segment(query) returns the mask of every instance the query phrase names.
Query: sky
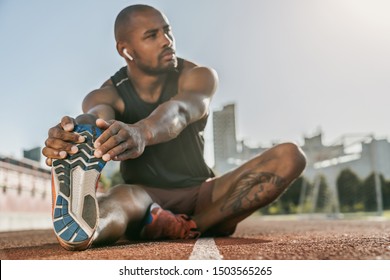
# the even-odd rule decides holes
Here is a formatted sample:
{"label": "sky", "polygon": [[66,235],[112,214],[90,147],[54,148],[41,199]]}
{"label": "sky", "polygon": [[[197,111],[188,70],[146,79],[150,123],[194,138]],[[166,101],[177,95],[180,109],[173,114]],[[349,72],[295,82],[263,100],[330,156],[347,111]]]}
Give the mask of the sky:
{"label": "sky", "polygon": [[[1,98],[0,125],[2,129],[0,156],[21,157],[22,150],[44,145],[48,129],[57,124],[63,115],[76,116],[81,113],[81,103],[85,95],[99,86],[126,63],[116,52],[113,27],[117,14],[128,5],[140,3],[151,5],[161,10],[169,19],[175,37],[178,56],[215,69],[219,76],[219,88],[212,102],[211,111],[217,110],[232,102],[236,103],[236,126],[239,140],[244,140],[250,145],[269,145],[274,142],[293,141],[303,144],[303,138],[322,131],[325,145],[345,134],[360,133],[372,133],[378,138],[388,138],[390,117],[390,2],[386,0],[203,0],[192,1],[172,0],[147,1],[77,0],[60,1],[46,0],[25,1],[20,0],[0,0],[0,94]],[[212,140],[210,119],[206,134],[206,151],[210,157]]]}

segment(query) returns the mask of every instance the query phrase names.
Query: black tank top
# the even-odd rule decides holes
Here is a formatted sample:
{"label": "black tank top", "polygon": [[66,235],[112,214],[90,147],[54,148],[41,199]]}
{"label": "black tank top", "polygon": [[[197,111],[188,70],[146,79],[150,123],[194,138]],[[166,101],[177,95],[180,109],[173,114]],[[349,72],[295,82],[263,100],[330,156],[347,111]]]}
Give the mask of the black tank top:
{"label": "black tank top", "polygon": [[[214,175],[213,171],[206,164],[203,157],[204,145],[203,132],[207,122],[207,117],[191,124],[184,129],[177,138],[167,142],[146,147],[144,152],[139,158],[121,161],[121,173],[126,184],[140,184],[164,188],[184,187],[198,185]],[[125,123],[132,124],[147,117],[162,103],[167,101],[172,97],[176,95],[178,91],[178,79],[183,68],[183,60],[178,58],[178,64],[177,71],[173,71],[169,73],[161,94],[159,100],[155,103],[147,103],[140,98],[127,75],[127,67],[121,68],[111,79],[117,90],[125,105],[124,113],[116,118]]]}

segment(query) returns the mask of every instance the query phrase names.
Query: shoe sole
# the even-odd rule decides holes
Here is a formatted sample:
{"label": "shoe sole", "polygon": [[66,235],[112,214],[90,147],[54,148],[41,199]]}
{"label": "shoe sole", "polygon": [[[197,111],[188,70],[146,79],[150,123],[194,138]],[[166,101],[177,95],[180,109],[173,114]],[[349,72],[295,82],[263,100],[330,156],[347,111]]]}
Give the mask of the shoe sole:
{"label": "shoe sole", "polygon": [[87,125],[77,125],[74,131],[78,133],[86,138],[85,143],[77,144],[78,150],[77,154],[70,155],[65,159],[61,159],[53,160],[52,171],[52,182],[53,200],[52,215],[55,234],[62,247],[68,250],[86,250],[92,243],[94,234],[98,225],[99,215],[98,203],[96,196],[96,187],[102,170],[105,165],[105,161],[100,158],[95,158],[93,144],[95,140],[101,133],[99,129],[93,126]]}

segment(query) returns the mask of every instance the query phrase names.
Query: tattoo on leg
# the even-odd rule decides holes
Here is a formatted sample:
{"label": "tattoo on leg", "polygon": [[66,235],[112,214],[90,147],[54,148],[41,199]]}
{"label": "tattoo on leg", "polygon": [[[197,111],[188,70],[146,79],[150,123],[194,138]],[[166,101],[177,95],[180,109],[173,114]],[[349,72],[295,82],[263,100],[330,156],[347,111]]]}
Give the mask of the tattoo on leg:
{"label": "tattoo on leg", "polygon": [[[267,197],[264,193],[264,184],[268,183],[275,185],[277,191],[282,191],[285,185],[285,180],[281,177],[269,172],[263,172],[261,173],[247,173],[241,176],[237,181],[231,188],[232,188],[231,194],[229,194],[220,210],[222,211],[230,209],[234,213],[238,213],[247,210],[252,209],[257,206],[270,200],[270,197]],[[259,196],[263,193],[262,197]]]}

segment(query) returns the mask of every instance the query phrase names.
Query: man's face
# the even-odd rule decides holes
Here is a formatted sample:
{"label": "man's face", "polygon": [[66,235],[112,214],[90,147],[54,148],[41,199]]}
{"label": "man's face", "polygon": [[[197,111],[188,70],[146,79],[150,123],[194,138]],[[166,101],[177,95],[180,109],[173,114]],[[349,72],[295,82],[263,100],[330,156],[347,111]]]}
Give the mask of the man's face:
{"label": "man's face", "polygon": [[129,27],[128,38],[127,43],[129,44],[135,63],[140,69],[149,74],[159,74],[174,70],[177,65],[177,58],[175,52],[175,42],[168,20],[161,14],[158,11],[150,10],[135,15]]}

